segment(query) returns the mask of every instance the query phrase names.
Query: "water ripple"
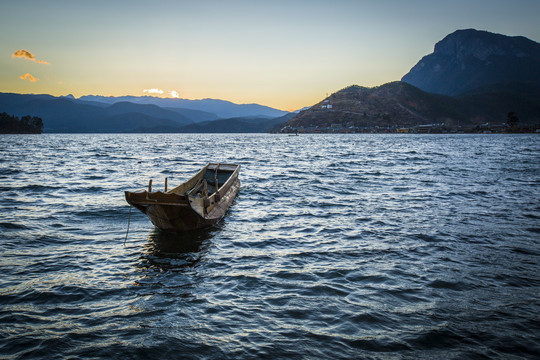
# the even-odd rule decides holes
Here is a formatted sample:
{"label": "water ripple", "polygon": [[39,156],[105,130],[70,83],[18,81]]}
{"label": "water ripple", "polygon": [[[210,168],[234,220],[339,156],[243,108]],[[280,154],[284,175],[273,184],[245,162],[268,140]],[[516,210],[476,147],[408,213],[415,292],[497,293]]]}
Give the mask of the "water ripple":
{"label": "water ripple", "polygon": [[[47,134],[39,136],[6,135],[0,145],[0,272],[0,353],[7,358],[117,358],[183,357],[197,359],[302,358],[534,358],[540,356],[540,302],[539,228],[540,140],[537,135],[472,136],[466,135],[315,135],[297,137],[243,134],[61,135]],[[166,176],[170,185],[180,183],[207,161],[240,162],[242,187],[228,214],[215,228],[186,234],[171,234],[153,229],[147,218],[138,212],[131,212],[129,236],[124,246],[129,209],[123,198],[123,191],[144,188],[152,178],[157,190]],[[19,157],[23,151],[34,156]]]}

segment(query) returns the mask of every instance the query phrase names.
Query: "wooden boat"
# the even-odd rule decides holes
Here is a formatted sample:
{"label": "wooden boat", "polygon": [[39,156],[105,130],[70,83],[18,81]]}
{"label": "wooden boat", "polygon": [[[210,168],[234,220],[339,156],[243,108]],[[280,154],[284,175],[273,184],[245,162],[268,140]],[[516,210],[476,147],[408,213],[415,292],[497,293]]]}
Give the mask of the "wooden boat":
{"label": "wooden boat", "polygon": [[211,226],[223,217],[239,191],[240,184],[239,175],[240,165],[210,163],[205,166],[194,176],[184,183],[172,189],[167,192],[167,178],[165,182],[165,191],[152,192],[151,179],[148,190],[133,192],[125,191],[125,197],[127,202],[145,214],[155,226],[163,230],[178,232],[187,231]]}

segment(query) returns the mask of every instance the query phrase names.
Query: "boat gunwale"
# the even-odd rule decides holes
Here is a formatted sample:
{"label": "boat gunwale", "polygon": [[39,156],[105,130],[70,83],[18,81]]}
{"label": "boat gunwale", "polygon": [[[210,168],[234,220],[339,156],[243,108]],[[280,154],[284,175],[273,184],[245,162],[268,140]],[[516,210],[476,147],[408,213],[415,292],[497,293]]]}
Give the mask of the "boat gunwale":
{"label": "boat gunwale", "polygon": [[[125,191],[126,199],[132,205],[138,204],[141,205],[156,205],[179,206],[190,206],[193,200],[204,199],[194,195],[186,193],[193,187],[203,177],[207,169],[213,170],[217,169],[226,171],[231,173],[226,182],[207,198],[214,205],[220,202],[216,200],[216,195],[226,193],[230,188],[234,180],[238,177],[239,171],[241,166],[237,164],[208,163],[189,179],[172,189],[165,192],[159,191],[149,192],[145,189],[134,191]],[[227,168],[224,169],[220,168],[223,166]]]}

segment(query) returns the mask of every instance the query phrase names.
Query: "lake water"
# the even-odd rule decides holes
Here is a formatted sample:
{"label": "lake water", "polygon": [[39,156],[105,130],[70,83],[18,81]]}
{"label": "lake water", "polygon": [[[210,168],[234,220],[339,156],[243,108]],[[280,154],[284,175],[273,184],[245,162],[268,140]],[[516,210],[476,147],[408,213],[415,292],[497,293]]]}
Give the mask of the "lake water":
{"label": "lake water", "polygon": [[[0,358],[133,358],[235,359],[240,358],[334,359],[465,358],[540,358],[540,135],[310,135],[302,136],[235,134],[69,135],[1,135],[0,161]],[[156,191],[163,188],[163,178],[169,177],[169,186],[176,186],[209,161],[241,163],[241,190],[229,212],[216,228],[179,236],[155,230],[145,216],[133,208],[126,242],[129,209],[122,192],[146,187],[150,178]]]}

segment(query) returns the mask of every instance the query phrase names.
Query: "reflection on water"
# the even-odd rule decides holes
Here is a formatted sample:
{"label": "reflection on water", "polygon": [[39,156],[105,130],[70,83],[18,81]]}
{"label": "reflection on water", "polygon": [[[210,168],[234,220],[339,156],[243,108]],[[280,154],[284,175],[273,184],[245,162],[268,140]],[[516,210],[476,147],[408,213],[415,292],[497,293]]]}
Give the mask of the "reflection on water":
{"label": "reflection on water", "polygon": [[[212,246],[212,239],[218,231],[217,229],[208,229],[184,233],[175,233],[167,232],[154,228],[148,235],[142,246],[141,252],[135,264],[135,278],[133,284],[137,289],[138,299],[137,306],[151,311],[162,305],[165,297],[172,307],[178,301],[185,301],[194,297],[197,287],[205,282],[204,269],[209,250]],[[164,315],[163,320],[168,323],[171,315]],[[148,324],[146,326],[156,326]]]}
{"label": "reflection on water", "polygon": [[211,244],[211,240],[219,229],[215,228],[211,228],[182,233],[176,233],[163,231],[155,227],[150,233],[141,256],[141,262],[137,267],[150,268],[155,268],[161,271],[172,271],[196,267],[203,258]]}

